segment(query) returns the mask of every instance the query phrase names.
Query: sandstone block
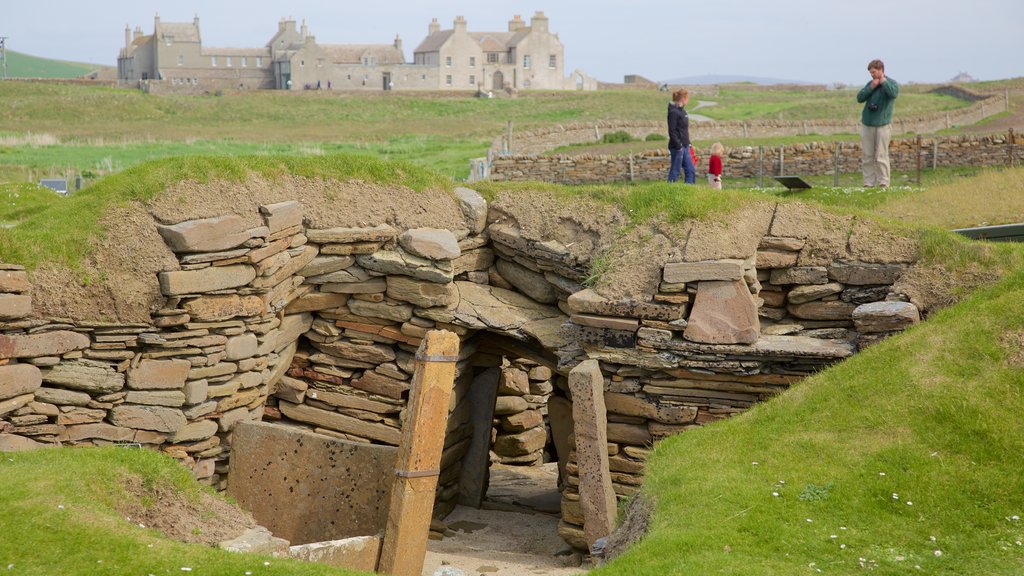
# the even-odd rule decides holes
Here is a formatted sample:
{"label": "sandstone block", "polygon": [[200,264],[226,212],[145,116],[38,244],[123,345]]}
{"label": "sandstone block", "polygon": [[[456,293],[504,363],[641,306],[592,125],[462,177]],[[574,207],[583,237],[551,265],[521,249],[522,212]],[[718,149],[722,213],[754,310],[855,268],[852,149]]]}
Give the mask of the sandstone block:
{"label": "sandstone block", "polygon": [[270,234],[275,233],[293,226],[300,226],[303,222],[303,209],[301,204],[297,201],[288,201],[260,206],[259,210],[263,217]]}
{"label": "sandstone block", "polygon": [[121,390],[125,384],[125,375],[117,372],[113,366],[99,362],[87,360],[76,360],[61,363],[42,372],[42,380],[50,385],[54,384],[69,389],[78,390],[97,395],[113,393]]}
{"label": "sandstone block", "polygon": [[715,344],[732,344],[743,343],[748,344],[757,341],[760,331],[756,304],[745,283],[741,279],[729,282],[721,281],[703,281],[699,283],[695,300],[683,338],[696,342]]}
{"label": "sandstone block", "polygon": [[127,384],[129,388],[137,390],[148,390],[161,389],[174,390],[182,388],[191,368],[191,364],[188,360],[180,359],[161,360],[149,359],[143,359],[137,367],[130,367],[127,372]]}
{"label": "sandstone block", "polygon": [[826,268],[821,266],[796,266],[792,267],[771,270],[770,280],[770,284],[781,285],[801,284],[808,285],[815,285],[826,284],[828,281],[828,272]]}
{"label": "sandstone block", "polygon": [[497,453],[510,456],[518,456],[530,454],[542,450],[546,442],[547,436],[546,430],[535,427],[518,434],[503,435],[499,434],[495,440],[493,450]]}
{"label": "sandstone block", "polygon": [[231,265],[229,266],[211,267],[197,270],[177,271],[165,271],[158,274],[159,281],[162,293],[166,296],[171,296],[202,293],[240,287],[248,284],[256,278],[256,272],[253,267],[246,265]]}
{"label": "sandstone block", "polygon": [[183,389],[185,397],[185,403],[189,405],[194,405],[204,402],[208,397],[208,381],[204,379],[185,382]]}
{"label": "sandstone block", "polygon": [[258,296],[241,296],[233,295],[213,295],[203,296],[185,301],[182,306],[193,320],[210,322],[227,320],[232,318],[257,316],[263,313],[266,308]]}
{"label": "sandstone block", "polygon": [[538,410],[526,410],[519,413],[500,418],[499,422],[503,431],[514,434],[523,432],[530,429],[541,427],[544,421],[543,416]]}
{"label": "sandstone block", "polygon": [[304,312],[309,312],[333,309],[343,307],[347,304],[349,298],[348,294],[312,292],[302,296],[288,304],[285,309],[285,314],[296,314]]}
{"label": "sandstone block", "polygon": [[416,306],[427,308],[438,306],[446,306],[453,301],[454,293],[454,288],[447,284],[440,284],[419,280],[406,276],[391,275],[387,277],[387,297],[408,302]]}
{"label": "sandstone block", "polygon": [[855,327],[859,332],[872,333],[903,330],[920,321],[920,314],[918,309],[914,304],[907,302],[874,302],[857,306],[851,314]]}
{"label": "sandstone block", "polygon": [[112,442],[130,442],[134,440],[135,434],[135,430],[124,427],[116,426],[106,423],[92,423],[88,424],[67,426],[58,439],[65,441],[76,442],[84,440],[93,440],[97,439]]}
{"label": "sandstone block", "polygon": [[828,275],[830,279],[849,285],[871,285],[892,284],[899,278],[903,271],[903,267],[899,265],[850,262],[850,263],[836,262],[828,266]]}
{"label": "sandstone block", "polygon": [[0,270],[0,293],[23,293],[31,291],[31,285],[28,280],[27,273],[23,270]]}
{"label": "sandstone block", "polygon": [[157,230],[169,248],[176,253],[191,252],[213,252],[230,249],[242,244],[252,237],[242,217],[238,215],[232,214],[219,217],[187,221],[172,225],[157,225]]}
{"label": "sandstone block", "polygon": [[60,388],[40,387],[35,392],[35,397],[38,401],[59,406],[86,406],[90,404],[92,400],[91,396],[87,393],[83,392],[77,392]]}
{"label": "sandstone block", "polygon": [[169,433],[174,432],[186,425],[187,421],[181,410],[173,408],[157,406],[139,406],[126,404],[113,407],[110,412],[109,421],[116,426]]}
{"label": "sandstone block", "polygon": [[716,260],[693,262],[674,262],[666,263],[663,268],[663,281],[670,283],[682,283],[706,280],[712,280],[727,281],[738,280],[743,277],[743,261],[736,259],[727,259],[723,260]]}
{"label": "sandstone block", "polygon": [[218,430],[218,426],[216,422],[211,420],[199,420],[185,425],[168,436],[168,442],[175,443],[193,442],[203,440],[210,438],[216,434]]}
{"label": "sandstone block", "polygon": [[853,311],[857,306],[840,300],[832,301],[813,301],[801,304],[791,304],[786,308],[793,317],[808,320],[849,320]]}
{"label": "sandstone block", "polygon": [[63,330],[27,335],[6,335],[0,334],[0,358],[28,358],[50,356],[60,356],[69,352],[88,348],[90,343],[89,337],[80,333]]}
{"label": "sandstone block", "polygon": [[0,400],[5,400],[14,397],[33,393],[40,388],[42,381],[41,373],[38,367],[30,364],[13,364],[0,367]]}
{"label": "sandstone block", "polygon": [[413,307],[408,304],[400,304],[385,302],[374,302],[358,299],[350,299],[347,305],[350,311],[357,316],[373,318],[379,318],[400,323],[410,320],[413,314]]}
{"label": "sandstone block", "polygon": [[293,314],[285,315],[278,330],[274,351],[280,351],[297,341],[298,337],[308,331],[312,325],[313,321],[313,315],[308,313]]}
{"label": "sandstone block", "polygon": [[450,263],[443,261],[433,261],[401,250],[387,251],[382,250],[370,254],[357,256],[357,263],[364,268],[384,274],[406,275],[423,280],[444,284],[452,281],[454,276],[451,271]]}
{"label": "sandstone block", "polygon": [[31,393],[27,393],[9,398],[4,400],[0,400],[0,417],[22,408],[35,400],[35,396]]}
{"label": "sandstone block", "polygon": [[798,252],[794,252],[777,250],[761,250],[759,249],[756,254],[756,268],[759,269],[785,268],[795,266],[798,259]]}
{"label": "sandstone block", "polygon": [[591,314],[616,317],[628,317],[655,320],[671,321],[680,319],[687,307],[671,304],[661,304],[646,302],[639,302],[628,300],[610,300],[601,296],[595,291],[591,289],[586,289],[568,296],[568,306],[572,313],[581,314]]}
{"label": "sandstone block", "polygon": [[46,445],[35,441],[25,437],[12,434],[0,433],[0,452],[16,452],[32,450],[46,447]]}
{"label": "sandstone block", "polygon": [[351,243],[379,242],[393,240],[398,232],[386,223],[374,227],[364,228],[356,228],[342,227],[327,229],[306,229],[306,235],[310,242],[321,244],[332,243],[344,244]]}
{"label": "sandstone block", "polygon": [[24,294],[0,294],[0,320],[10,320],[23,318],[32,315],[32,300],[30,295]]}
{"label": "sandstone block", "polygon": [[800,304],[827,297],[839,293],[843,291],[843,285],[838,283],[833,282],[821,284],[798,286],[792,289],[788,294],[788,302],[791,304]]}
{"label": "sandstone block", "polygon": [[600,328],[629,331],[636,332],[639,328],[639,320],[632,318],[621,318],[588,314],[574,314],[570,316],[570,321],[579,325]]}
{"label": "sandstone block", "polygon": [[477,192],[471,189],[463,187],[457,187],[454,191],[467,225],[471,232],[478,234],[482,233],[486,225],[488,208],[486,200]]}
{"label": "sandstone block", "polygon": [[246,333],[236,336],[230,337],[226,344],[226,355],[225,359],[229,361],[236,361],[250,358],[256,354],[258,346],[258,341],[256,335],[252,333]]}
{"label": "sandstone block", "polygon": [[451,260],[458,257],[461,253],[457,240],[452,232],[446,229],[426,228],[418,228],[405,231],[398,238],[399,245],[411,254],[433,260]]}
{"label": "sandstone block", "polygon": [[125,401],[129,403],[142,405],[155,406],[180,407],[185,404],[185,396],[183,392],[179,390],[137,391],[132,390],[126,394]]}
{"label": "sandstone block", "polygon": [[282,400],[279,404],[282,413],[290,419],[320,426],[332,430],[397,446],[401,436],[400,430],[381,424],[368,422],[349,416],[335,412],[326,411],[303,404],[293,404]]}
{"label": "sandstone block", "polygon": [[503,416],[518,413],[529,409],[529,404],[521,396],[499,396],[496,401],[495,410],[494,412],[495,416]]}
{"label": "sandstone block", "polygon": [[569,373],[569,386],[573,400],[572,409],[579,481],[580,502],[585,522],[584,532],[588,545],[592,546],[595,541],[610,534],[614,528],[616,513],[616,500],[609,467],[608,444],[608,425],[604,400],[604,379],[597,360],[585,360]]}
{"label": "sandstone block", "polygon": [[514,287],[535,301],[546,304],[555,303],[558,299],[558,293],[555,289],[547,280],[543,274],[534,271],[511,261],[499,258],[495,261],[495,266],[499,274]]}
{"label": "sandstone block", "polygon": [[495,260],[495,254],[493,250],[487,247],[476,249],[463,251],[462,255],[452,261],[453,273],[457,275],[468,272],[481,271],[485,271],[493,265]]}
{"label": "sandstone block", "polygon": [[502,369],[499,381],[498,393],[504,395],[522,396],[530,393],[530,388],[528,375],[525,371],[512,367]]}
{"label": "sandstone block", "polygon": [[225,412],[219,420],[219,429],[223,432],[228,432],[232,430],[237,423],[250,420],[250,412],[243,406]]}
{"label": "sandstone block", "polygon": [[306,278],[314,277],[339,271],[348,268],[354,264],[355,260],[351,255],[318,255],[297,273]]}

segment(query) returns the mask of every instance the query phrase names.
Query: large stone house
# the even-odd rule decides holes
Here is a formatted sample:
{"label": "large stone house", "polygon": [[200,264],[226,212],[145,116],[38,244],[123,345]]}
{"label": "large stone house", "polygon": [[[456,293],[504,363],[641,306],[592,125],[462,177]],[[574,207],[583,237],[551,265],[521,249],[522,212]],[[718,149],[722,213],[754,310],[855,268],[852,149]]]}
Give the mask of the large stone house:
{"label": "large stone house", "polygon": [[202,46],[198,16],[190,23],[164,23],[156,16],[153,35],[144,35],[140,27],[125,30],[125,44],[118,59],[118,77],[122,84],[174,90],[269,89],[412,90],[493,91],[507,89],[593,89],[597,83],[579,70],[564,78],[564,47],[556,34],[550,32],[547,16],[537,11],[528,24],[518,15],[508,22],[507,32],[471,32],[464,17],[456,17],[452,29],[442,30],[436,18],[429,24],[427,37],[415,49],[412,62],[406,62],[400,37],[389,44],[319,44],[303,22],[299,29],[294,20],[281,19],[277,32],[263,48],[214,48]]}

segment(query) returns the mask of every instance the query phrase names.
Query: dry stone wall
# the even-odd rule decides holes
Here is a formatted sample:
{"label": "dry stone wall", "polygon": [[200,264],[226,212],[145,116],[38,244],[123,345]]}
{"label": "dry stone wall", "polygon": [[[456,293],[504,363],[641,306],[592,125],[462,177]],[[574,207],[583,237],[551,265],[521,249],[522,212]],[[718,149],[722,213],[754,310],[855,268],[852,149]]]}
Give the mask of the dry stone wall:
{"label": "dry stone wall", "polygon": [[[508,393],[497,402],[493,448],[512,445],[511,458],[531,463],[542,457],[545,409],[564,487],[560,534],[574,546],[585,547],[587,530],[578,488],[581,472],[574,447],[577,436],[607,440],[610,491],[622,498],[635,494],[642,483],[644,466],[653,441],[736,414],[786,389],[791,383],[919,321],[919,310],[892,286],[912,263],[913,249],[858,250],[864,225],[840,219],[829,234],[808,233],[807,218],[790,205],[778,205],[743,253],[711,259],[703,251],[680,246],[660,269],[656,292],[614,300],[582,285],[595,253],[573,253],[570,239],[540,236],[466,188],[455,192],[466,219],[464,229],[396,229],[384,222],[357,228],[306,228],[300,203],[284,202],[260,207],[263,225],[250,229],[237,214],[159,226],[160,235],[177,256],[180,268],[158,274],[164,303],[146,324],[75,323],[31,317],[31,287],[25,270],[9,263],[0,270],[0,446],[135,443],[163,451],[188,465],[202,481],[225,488],[233,427],[246,420],[270,421],[356,442],[390,446],[398,444],[418,345],[429,329],[447,329],[461,338],[434,514],[444,516],[459,498],[462,467],[473,437],[470,387],[476,374],[507,365],[501,385]],[[569,371],[586,360],[598,363],[608,424],[602,434],[575,430]]]}
{"label": "dry stone wall", "polygon": [[[497,181],[542,181],[572,184],[586,184],[651,180],[663,180],[668,171],[669,155],[667,150],[652,150],[626,156],[598,155],[564,156],[510,155],[495,157],[491,163],[489,179]],[[861,149],[859,143],[833,143],[818,142],[765,148],[763,153],[756,147],[727,147],[723,160],[723,177],[758,177],[762,169],[765,177],[776,175],[830,175],[838,168],[842,173],[859,172],[861,164]],[[967,166],[1004,166],[1012,162],[1016,165],[1024,164],[1024,147],[1019,136],[993,135],[989,136],[960,136],[928,138],[893,140],[890,146],[890,158],[893,169],[911,171],[917,168],[919,157],[922,168]]]}

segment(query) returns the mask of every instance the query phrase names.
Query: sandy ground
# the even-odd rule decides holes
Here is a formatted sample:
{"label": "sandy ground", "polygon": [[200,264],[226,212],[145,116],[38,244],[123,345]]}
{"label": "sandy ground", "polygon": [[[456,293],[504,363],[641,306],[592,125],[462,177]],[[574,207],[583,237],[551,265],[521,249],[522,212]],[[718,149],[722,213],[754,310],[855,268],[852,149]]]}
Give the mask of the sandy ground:
{"label": "sandy ground", "polygon": [[557,533],[558,516],[544,511],[557,510],[560,497],[555,486],[557,475],[556,465],[552,463],[539,467],[518,467],[492,466],[491,477],[487,498],[481,510],[460,506],[444,520],[449,529],[445,539],[429,541],[422,575],[432,576],[444,567],[457,569],[467,576],[487,575],[505,576],[560,575],[582,574],[587,570],[580,567],[581,556],[574,554]]}

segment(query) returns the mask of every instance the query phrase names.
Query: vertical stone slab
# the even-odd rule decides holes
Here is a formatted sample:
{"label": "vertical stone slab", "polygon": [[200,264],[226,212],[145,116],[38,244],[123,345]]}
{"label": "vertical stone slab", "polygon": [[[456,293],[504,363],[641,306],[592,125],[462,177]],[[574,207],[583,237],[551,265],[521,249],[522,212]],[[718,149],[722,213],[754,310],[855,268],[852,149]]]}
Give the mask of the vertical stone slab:
{"label": "vertical stone slab", "polygon": [[561,396],[551,395],[547,401],[548,417],[552,439],[557,453],[558,463],[559,486],[564,486],[567,481],[567,468],[572,437],[574,433],[572,415],[572,403],[567,399]]}
{"label": "vertical stone slab", "polygon": [[757,341],[760,331],[757,305],[743,280],[732,281],[703,281],[699,282],[696,296],[683,337],[691,341],[712,344],[751,344]]}
{"label": "vertical stone slab", "polygon": [[610,534],[614,528],[617,509],[616,500],[611,477],[607,444],[607,417],[604,399],[604,380],[597,360],[586,360],[569,373],[569,386],[573,399],[573,416],[579,479],[580,502],[585,523],[584,531],[587,544],[592,547],[595,541]]}
{"label": "vertical stone slab", "polygon": [[459,504],[479,508],[486,493],[489,476],[490,435],[495,411],[500,371],[497,367],[491,367],[474,378],[468,394],[468,400],[470,404],[470,422],[473,431],[468,450],[462,461],[459,484]]}

